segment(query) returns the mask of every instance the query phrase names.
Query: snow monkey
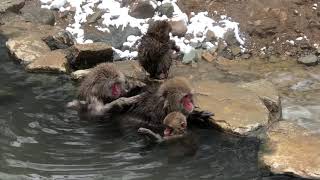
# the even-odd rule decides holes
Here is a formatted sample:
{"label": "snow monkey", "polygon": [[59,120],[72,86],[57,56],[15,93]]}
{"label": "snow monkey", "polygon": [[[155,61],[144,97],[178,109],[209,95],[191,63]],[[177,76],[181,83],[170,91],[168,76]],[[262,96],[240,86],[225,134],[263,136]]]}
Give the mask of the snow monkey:
{"label": "snow monkey", "polygon": [[178,51],[180,50],[178,46],[176,46],[175,41],[171,40],[169,34],[172,30],[171,26],[168,21],[155,21],[148,29],[146,34],[142,37],[141,42],[138,48],[138,59],[141,66],[150,74],[150,78],[159,79],[163,79],[168,77],[169,70],[172,63],[172,57],[171,57],[173,50]]}
{"label": "snow monkey", "polygon": [[155,142],[161,143],[159,142],[161,142],[179,138],[180,137],[184,137],[182,136],[186,135],[187,127],[187,122],[186,118],[182,113],[178,112],[175,111],[168,114],[163,121],[164,128],[162,128],[163,130],[163,136],[160,135],[154,132],[149,129],[145,128],[140,128],[138,129],[138,133],[145,135],[150,139]]}
{"label": "snow monkey", "polygon": [[83,115],[87,117],[102,116],[106,114],[104,105],[124,96],[131,95],[132,91],[138,88],[143,87],[143,83],[136,81],[130,81],[130,79],[126,78],[124,74],[116,68],[113,64],[109,63],[101,63],[92,69],[88,75],[82,81],[78,90],[78,99],[71,102],[66,106],[70,107],[74,107]]}

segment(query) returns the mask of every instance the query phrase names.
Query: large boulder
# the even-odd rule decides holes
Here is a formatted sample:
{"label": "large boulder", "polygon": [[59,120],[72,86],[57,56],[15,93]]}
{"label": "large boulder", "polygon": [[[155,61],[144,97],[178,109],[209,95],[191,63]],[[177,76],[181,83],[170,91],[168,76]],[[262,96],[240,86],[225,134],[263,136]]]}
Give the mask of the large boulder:
{"label": "large boulder", "polygon": [[67,54],[62,50],[54,50],[56,51],[51,51],[46,53],[42,55],[26,66],[26,70],[30,72],[40,72],[59,73],[66,73],[67,71],[67,63],[68,65]]}
{"label": "large boulder", "polygon": [[100,63],[105,62],[109,62],[113,60],[113,51],[112,47],[108,44],[101,42],[94,42],[96,43],[84,44],[77,44],[71,47],[71,49],[73,56],[71,61],[70,62],[71,67],[76,70],[81,69],[85,69],[90,68]]}
{"label": "large boulder", "polygon": [[8,11],[17,12],[15,13],[19,12],[19,11],[25,4],[25,0],[1,0],[0,5],[0,13],[4,13]]}
{"label": "large boulder", "polygon": [[[236,134],[247,135],[254,132],[260,128],[267,126],[273,116],[273,110],[271,113],[264,103],[263,98],[271,101],[280,106],[279,97],[275,94],[262,91],[268,84],[261,84],[261,88],[255,87],[261,83],[243,84],[221,83],[210,81],[198,81],[194,82],[195,90],[198,95],[197,99],[197,103],[201,109],[207,110],[215,113],[213,122],[226,131],[228,131]],[[277,90],[272,89],[272,93]],[[278,108],[276,112],[280,111]]]}
{"label": "large boulder", "polygon": [[[118,61],[113,63],[116,67],[128,77],[138,79],[142,79],[144,75],[144,73],[141,68],[137,61],[134,61],[129,60],[125,61]],[[78,70],[72,73],[71,74],[72,79],[77,81],[83,79],[92,69],[91,67],[90,69],[80,70]]]}
{"label": "large boulder", "polygon": [[280,122],[273,124],[271,128],[267,132],[267,139],[265,143],[261,149],[259,154],[261,162],[267,167],[275,174],[288,174],[297,176],[305,178],[316,179],[320,179],[320,135],[318,134],[312,133],[305,129],[295,124],[291,123],[287,121],[280,121]]}
{"label": "large boulder", "polygon": [[6,45],[9,51],[9,53],[19,60],[23,64],[28,64],[32,62],[43,54],[44,54],[50,51],[50,49],[46,44],[46,43],[42,41],[39,37],[33,36],[23,36],[25,37],[20,37],[9,39],[6,43]]}

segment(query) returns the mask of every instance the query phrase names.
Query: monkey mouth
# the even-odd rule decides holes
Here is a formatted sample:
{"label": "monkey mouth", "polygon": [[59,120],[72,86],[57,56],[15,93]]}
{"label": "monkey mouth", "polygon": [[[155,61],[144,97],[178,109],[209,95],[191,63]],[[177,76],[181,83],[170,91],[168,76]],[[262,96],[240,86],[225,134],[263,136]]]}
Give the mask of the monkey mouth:
{"label": "monkey mouth", "polygon": [[175,133],[173,128],[169,127],[166,127],[164,131],[164,138],[167,139],[173,138],[176,137],[181,137],[187,132],[183,131],[179,132],[180,133]]}

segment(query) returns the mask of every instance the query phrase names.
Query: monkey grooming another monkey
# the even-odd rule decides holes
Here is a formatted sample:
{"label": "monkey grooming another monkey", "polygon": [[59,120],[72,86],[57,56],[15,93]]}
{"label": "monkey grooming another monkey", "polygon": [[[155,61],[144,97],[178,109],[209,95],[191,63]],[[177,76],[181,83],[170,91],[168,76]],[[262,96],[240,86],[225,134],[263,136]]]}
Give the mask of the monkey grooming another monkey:
{"label": "monkey grooming another monkey", "polygon": [[171,40],[169,34],[172,30],[171,25],[166,21],[155,21],[148,29],[146,34],[142,37],[141,42],[138,48],[138,59],[141,66],[150,74],[150,78],[157,79],[163,79],[168,77],[169,70],[172,63],[172,50],[180,51],[179,47],[175,45],[175,41]]}
{"label": "monkey grooming another monkey", "polygon": [[187,128],[187,122],[186,118],[182,113],[178,112],[171,112],[173,113],[169,113],[165,118],[163,122],[164,128],[163,133],[163,137],[160,135],[156,133],[155,133],[149,129],[145,128],[140,128],[138,129],[138,133],[139,133],[146,136],[154,142],[160,143],[162,142],[171,140],[176,139],[182,137],[186,134]]}

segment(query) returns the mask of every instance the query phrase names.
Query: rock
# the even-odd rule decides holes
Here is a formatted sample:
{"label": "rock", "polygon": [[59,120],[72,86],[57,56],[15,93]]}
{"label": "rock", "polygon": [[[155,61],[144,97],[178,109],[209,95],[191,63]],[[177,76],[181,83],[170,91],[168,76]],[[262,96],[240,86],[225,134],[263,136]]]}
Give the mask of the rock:
{"label": "rock", "polygon": [[54,35],[50,35],[42,39],[49,47],[52,50],[61,49],[65,49],[73,45],[75,41],[71,33],[65,30],[59,32]]}
{"label": "rock", "polygon": [[56,51],[51,51],[46,53],[42,55],[26,66],[26,70],[29,72],[41,72],[60,73],[66,73],[67,71],[67,63],[68,63],[65,52],[62,50],[54,50]]}
{"label": "rock", "polygon": [[172,4],[173,3],[165,3],[163,4],[158,7],[158,11],[159,11],[161,15],[165,15],[169,18],[172,18],[174,10],[174,8]]}
{"label": "rock", "polygon": [[213,42],[211,41],[216,41],[217,39],[217,38],[214,32],[210,30],[208,30],[206,34],[206,41]]}
{"label": "rock", "polygon": [[136,27],[127,26],[123,28],[120,25],[118,28],[111,26],[107,28],[111,31],[109,32],[103,32],[98,30],[94,27],[86,26],[84,30],[85,32],[85,39],[89,39],[95,42],[104,42],[112,45],[114,48],[121,49],[123,45],[123,43],[127,41],[127,37],[130,35],[139,36],[141,35],[141,31]]}
{"label": "rock", "polygon": [[206,50],[203,54],[202,52],[202,59],[206,60],[207,62],[211,62],[216,58],[214,56],[207,51]]}
{"label": "rock", "polygon": [[231,46],[230,49],[232,53],[233,56],[236,56],[241,53],[241,48],[238,46]]}
{"label": "rock", "polygon": [[50,48],[46,45],[47,44],[37,37],[33,36],[26,36],[22,37],[14,38],[7,40],[6,45],[8,49],[10,54],[11,54],[16,58],[21,61],[22,64],[28,64],[32,62],[43,54],[49,52]]}
{"label": "rock", "polygon": [[180,20],[173,19],[168,22],[171,24],[172,28],[172,35],[175,36],[182,37],[186,34],[187,30],[187,25],[185,21],[180,19]]}
{"label": "rock", "polygon": [[259,155],[260,161],[274,173],[277,174],[287,174],[301,177],[311,179],[320,179],[320,134],[311,133],[307,130],[297,125],[287,121],[280,121],[280,122],[273,124],[271,128],[268,129],[267,134],[267,138],[265,143],[260,150]]}
{"label": "rock", "polygon": [[30,8],[27,8],[22,10],[22,15],[26,21],[32,22],[33,23],[37,23],[49,25],[54,25],[55,23],[55,17],[52,11],[47,9],[43,9],[38,7],[34,7]]}
{"label": "rock", "polygon": [[270,81],[264,80],[258,80],[252,82],[240,84],[239,87],[246,89],[253,92],[254,93],[261,99],[269,111],[270,112],[269,121],[276,121],[281,120],[282,116],[282,109],[280,97],[278,92],[276,88]]}
{"label": "rock", "polygon": [[[114,62],[113,64],[122,72],[128,77],[134,78],[138,79],[144,75],[144,73],[141,68],[137,61],[134,61],[128,60],[126,61],[122,61]],[[84,78],[91,70],[92,69],[87,69],[83,70],[78,70],[72,73],[71,74],[72,79],[75,80],[80,80]]]}
{"label": "rock", "polygon": [[299,58],[298,61],[299,63],[304,64],[308,66],[313,66],[318,64],[318,57],[312,54],[305,56]]}
{"label": "rock", "polygon": [[90,15],[92,16],[87,17],[87,23],[90,24],[94,23],[99,19],[103,16],[102,15],[107,11],[100,9],[99,9],[95,12],[93,13],[95,14]]}
{"label": "rock", "polygon": [[226,42],[228,46],[240,46],[240,44],[236,38],[235,35],[234,31],[230,30],[229,30],[225,33],[224,37],[225,41]]}
{"label": "rock", "polygon": [[140,19],[144,19],[153,17],[155,13],[155,7],[157,3],[152,1],[153,0],[135,0],[134,2],[130,4],[129,15],[136,18]]}
{"label": "rock", "polygon": [[201,47],[202,45],[202,43],[196,39],[192,39],[190,40],[190,44],[193,48],[197,48],[196,49]]}
{"label": "rock", "polygon": [[253,132],[264,126],[268,125],[269,117],[269,112],[267,108],[257,95],[253,92],[246,89],[242,88],[235,84],[227,83],[221,83],[210,81],[202,81],[200,82],[194,82],[195,90],[199,94],[196,99],[197,99],[197,105],[203,109],[215,113],[213,122],[226,131],[242,135],[248,135]]}
{"label": "rock", "polygon": [[197,53],[197,52],[193,47],[189,52],[184,54],[183,58],[182,63],[187,64],[189,64],[195,61],[196,61]]}
{"label": "rock", "polygon": [[71,78],[74,80],[81,80],[92,70],[90,69],[86,69],[82,70],[78,70],[71,73]]}
{"label": "rock", "polygon": [[75,51],[74,56],[71,61],[70,64],[72,68],[77,70],[80,69],[85,69],[90,68],[98,64],[103,62],[112,61],[113,59],[113,51],[112,47],[108,44],[101,42],[95,42],[97,43],[83,44],[77,44],[72,47],[72,51]]}
{"label": "rock", "polygon": [[5,12],[9,11],[13,12],[18,13],[21,8],[25,5],[25,0],[1,0],[0,5],[0,13],[5,13]]}

